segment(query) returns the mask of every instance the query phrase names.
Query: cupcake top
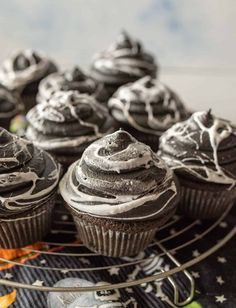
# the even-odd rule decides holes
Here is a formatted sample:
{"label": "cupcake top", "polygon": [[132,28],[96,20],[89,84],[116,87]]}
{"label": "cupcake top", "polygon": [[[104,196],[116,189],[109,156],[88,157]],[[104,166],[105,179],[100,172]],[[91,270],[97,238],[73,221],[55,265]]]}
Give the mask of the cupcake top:
{"label": "cupcake top", "polygon": [[9,133],[7,130],[0,128],[0,218],[6,218],[12,215],[26,211],[39,205],[48,200],[56,190],[60,175],[60,167],[55,162],[49,154],[33,146],[33,144],[26,140],[22,139],[15,135]]}
{"label": "cupcake top", "polygon": [[64,152],[68,154],[73,153],[80,153],[88,144],[110,132],[114,131],[114,121],[109,115],[107,109],[100,104],[91,96],[74,91],[58,91],[53,94],[48,101],[45,101],[37,105],[27,113],[27,118],[29,122],[29,126],[26,132],[27,139],[33,140],[34,144],[46,150],[56,153]]}
{"label": "cupcake top", "polygon": [[154,59],[152,55],[146,52],[143,48],[140,42],[132,39],[126,32],[122,32],[115,43],[110,46],[107,50],[96,55],[92,65],[92,70],[91,74],[95,79],[106,83],[117,84],[122,84],[136,80],[142,77],[147,75],[156,76],[157,66]]}
{"label": "cupcake top", "polygon": [[96,82],[91,78],[84,73],[80,68],[74,67],[73,69],[63,72],[58,72],[51,74],[42,80],[39,85],[39,90],[37,99],[39,103],[50,98],[53,93],[57,91],[65,91],[76,90],[81,93],[85,93],[90,95],[94,95],[97,100],[102,100],[103,96],[105,95],[104,91],[105,91],[104,87]]}
{"label": "cupcake top", "polygon": [[160,82],[148,76],[146,76],[133,83],[130,83],[123,86],[118,89],[108,103],[108,106],[115,119],[122,123],[127,124],[139,131],[159,136],[163,132],[177,122],[185,119],[188,117],[188,113],[183,104],[175,92],[174,92]]}
{"label": "cupcake top", "polygon": [[228,121],[216,117],[209,111],[205,111],[203,112],[196,112],[186,121],[176,124],[164,133],[160,139],[160,148],[159,153],[169,166],[173,168],[178,173],[185,175],[191,175],[195,178],[204,181],[234,186],[236,183],[236,128]]}
{"label": "cupcake top", "polygon": [[53,65],[55,72],[55,65],[47,58],[32,50],[27,49],[14,54],[12,56],[5,60],[0,71],[0,82],[10,90],[21,90],[27,85],[32,82],[40,79],[47,75],[47,73]]}
{"label": "cupcake top", "polygon": [[10,92],[7,88],[0,84],[0,127],[1,125],[1,119],[9,118],[13,118],[16,115],[22,110],[22,106],[14,94]]}
{"label": "cupcake top", "polygon": [[63,198],[69,205],[82,214],[84,213],[93,216],[125,221],[138,220],[148,220],[155,219],[160,212],[172,202],[176,201],[177,191],[172,172],[157,156],[149,147],[133,138],[130,134],[121,130],[104,137],[91,144],[84,152],[81,159],[70,166],[68,171],[60,182],[60,190]]}

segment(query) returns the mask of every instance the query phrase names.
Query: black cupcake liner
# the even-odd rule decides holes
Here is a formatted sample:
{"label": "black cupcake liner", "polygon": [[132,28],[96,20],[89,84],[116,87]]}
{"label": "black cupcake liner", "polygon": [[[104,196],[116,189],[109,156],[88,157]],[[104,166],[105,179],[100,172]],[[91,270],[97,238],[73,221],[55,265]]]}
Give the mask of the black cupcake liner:
{"label": "black cupcake liner", "polygon": [[181,186],[180,189],[180,202],[178,208],[181,213],[189,217],[199,219],[215,219],[219,217],[227,210],[232,206],[233,201],[234,201],[232,197],[233,193],[227,190],[219,191],[211,191],[203,190]]}
{"label": "black cupcake liner", "polygon": [[43,238],[50,230],[51,225],[52,213],[55,202],[55,197],[52,197],[50,200],[34,209],[24,214],[22,214],[10,219],[0,219],[0,249],[13,249],[18,248],[32,244],[43,239]]}

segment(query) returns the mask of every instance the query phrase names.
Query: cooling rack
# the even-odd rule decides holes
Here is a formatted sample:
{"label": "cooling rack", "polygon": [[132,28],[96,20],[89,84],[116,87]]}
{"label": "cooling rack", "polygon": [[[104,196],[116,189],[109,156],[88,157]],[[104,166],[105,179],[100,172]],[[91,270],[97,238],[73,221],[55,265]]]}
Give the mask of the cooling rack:
{"label": "cooling rack", "polygon": [[[180,216],[176,215],[158,231],[155,239],[148,247],[143,254],[133,258],[110,258],[113,262],[104,262],[104,264],[100,264],[96,262],[91,262],[90,266],[86,263],[79,267],[75,267],[63,266],[64,262],[61,262],[62,266],[54,266],[54,258],[58,258],[62,261],[65,259],[76,259],[101,260],[102,257],[95,253],[88,250],[78,239],[72,217],[70,215],[64,207],[59,204],[56,207],[51,233],[44,242],[40,243],[40,249],[24,248],[27,254],[36,254],[41,257],[46,257],[51,260],[50,265],[23,263],[16,259],[8,260],[0,257],[0,264],[12,265],[20,269],[30,270],[53,274],[59,272],[79,274],[84,273],[97,273],[117,269],[126,269],[130,267],[134,268],[130,276],[126,279],[115,280],[115,282],[89,287],[55,287],[52,285],[36,285],[15,280],[15,281],[0,278],[0,285],[8,286],[16,288],[25,288],[33,291],[60,292],[84,292],[131,288],[139,285],[144,286],[152,282],[167,281],[172,289],[173,295],[169,304],[174,307],[179,306],[183,306],[192,301],[195,293],[195,284],[194,277],[188,269],[211,255],[227,243],[236,233],[236,226],[230,223],[230,211],[232,211],[232,206],[220,217],[215,221],[209,222],[197,220],[190,220]],[[166,74],[183,74],[195,76],[202,75],[204,76],[209,75],[229,77],[236,76],[236,68],[165,67],[164,70]],[[143,276],[135,275],[136,269],[142,269]],[[169,266],[154,266],[162,261]],[[180,291],[184,285],[186,288],[185,297]],[[180,285],[179,280],[180,275],[184,282]]]}
{"label": "cooling rack", "polygon": [[[0,284],[17,288],[24,288],[32,290],[60,292],[75,292],[98,291],[127,288],[150,283],[155,281],[166,280],[172,288],[173,292],[173,296],[172,301],[174,306],[182,306],[187,304],[193,299],[195,288],[194,280],[191,274],[187,269],[209,256],[220,248],[236,234],[236,226],[224,228],[227,224],[227,218],[232,206],[229,206],[228,210],[214,222],[203,222],[199,220],[187,220],[177,214],[165,225],[157,232],[156,238],[148,247],[143,255],[132,258],[111,258],[113,263],[96,264],[88,267],[87,263],[79,267],[47,266],[40,264],[19,263],[19,261],[0,258],[0,264],[10,264],[16,267],[49,273],[62,272],[78,273],[107,271],[113,269],[126,269],[130,267],[134,268],[134,273],[137,268],[144,269],[142,277],[131,275],[128,279],[122,280],[107,284],[89,287],[54,287],[51,285],[40,286],[29,284],[19,281],[13,281],[5,279],[0,279]],[[55,210],[54,220],[52,230],[46,241],[41,243],[40,249],[24,248],[25,252],[30,253],[35,253],[40,256],[46,256],[52,260],[51,264],[54,258],[66,259],[70,258],[83,259],[87,258],[94,260],[102,257],[95,253],[88,250],[82,243],[78,241],[72,217],[62,205],[58,204]],[[188,294],[185,291],[185,299],[180,293],[181,286],[178,283],[177,275],[182,275],[186,285]],[[150,270],[151,266],[155,261],[160,261],[161,257],[168,263],[168,267],[158,267]]]}

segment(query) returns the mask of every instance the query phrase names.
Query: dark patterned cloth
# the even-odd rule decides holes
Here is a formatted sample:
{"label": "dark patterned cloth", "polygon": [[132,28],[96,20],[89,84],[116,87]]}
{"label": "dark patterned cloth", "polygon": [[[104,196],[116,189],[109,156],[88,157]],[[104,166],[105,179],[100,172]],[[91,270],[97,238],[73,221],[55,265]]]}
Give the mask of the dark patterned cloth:
{"label": "dark patterned cloth", "polygon": [[[5,263],[0,263],[0,278],[41,286],[51,286],[61,279],[72,277],[85,279],[97,283],[101,282],[116,283],[137,279],[165,271],[176,266],[170,258],[163,253],[162,248],[157,245],[152,245],[144,252],[133,258],[111,258],[92,255],[86,248],[79,246],[66,247],[58,246],[44,245],[39,248],[47,253],[38,254],[31,250],[25,250],[23,254],[25,262],[4,270]],[[218,307],[231,308],[236,307],[236,274],[233,269],[236,257],[236,249],[233,238],[227,245],[205,260],[189,270],[196,283],[194,301],[186,307],[198,308],[203,307],[211,308]],[[173,287],[169,279],[152,282],[133,287],[128,287],[118,291],[123,307],[139,307],[144,308],[163,307],[175,307]],[[189,222],[176,215],[170,226],[163,229],[157,234],[158,241],[164,247],[171,250],[175,247],[180,247],[185,243],[196,238],[211,227],[212,223],[201,222],[197,221]],[[207,235],[184,248],[177,249],[173,255],[175,259],[182,263],[196,257],[214,245],[231,230],[235,224],[236,218],[232,213],[224,219]],[[71,243],[75,241],[73,224],[70,217],[60,205],[56,210],[52,234],[47,238],[47,242],[64,242]],[[16,301],[10,306],[17,308],[38,308],[47,307],[47,292],[31,291],[24,289],[17,289]],[[173,279],[180,293],[179,302],[189,297],[190,286],[189,279],[182,273],[173,275]],[[65,270],[65,268],[80,269],[85,267],[89,268],[96,267],[107,267],[102,270],[72,271]],[[1,285],[0,290],[0,297],[9,293],[14,289]],[[63,256],[65,252],[83,254],[83,256]],[[127,264],[127,262],[138,263],[123,267],[111,267],[112,265]],[[22,258],[12,258],[16,263],[23,259]],[[26,265],[31,265],[42,268],[31,268]],[[55,267],[59,270],[51,270]],[[47,254],[51,252],[55,254]]]}

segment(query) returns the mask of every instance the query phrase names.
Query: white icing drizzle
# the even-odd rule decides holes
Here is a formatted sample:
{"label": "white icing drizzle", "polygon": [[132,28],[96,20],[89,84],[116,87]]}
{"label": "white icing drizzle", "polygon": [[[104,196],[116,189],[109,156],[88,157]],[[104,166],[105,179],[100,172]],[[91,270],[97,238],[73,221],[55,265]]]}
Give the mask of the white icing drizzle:
{"label": "white icing drizzle", "polygon": [[[0,71],[0,82],[9,89],[12,90],[18,89],[23,87],[29,83],[42,77],[49,68],[50,62],[47,58],[37,53],[37,55],[33,50],[27,49],[23,51],[14,54],[4,62],[1,70]],[[15,60],[20,54],[23,56],[29,61],[30,65],[23,70],[15,70],[13,66]],[[41,59],[39,63],[37,63],[33,55],[35,54]]]}
{"label": "white icing drizzle", "polygon": [[94,69],[103,72],[110,72],[111,74],[115,74],[119,73],[134,76],[137,78],[144,77],[145,71],[149,71],[155,74],[156,66],[151,55],[142,50],[141,44],[137,41],[133,39],[126,33],[122,33],[119,37],[117,41],[110,46],[106,51],[96,54],[94,60],[93,65]]}
{"label": "white icing drizzle", "polygon": [[[99,156],[99,150],[105,146],[102,139],[90,145],[84,153],[80,161],[78,161],[71,165],[67,172],[64,176],[60,183],[60,192],[65,201],[76,210],[99,217],[104,217],[112,219],[125,220],[131,220],[150,219],[155,216],[166,207],[177,196],[177,191],[171,170],[166,166],[162,160],[159,160],[149,147],[137,141],[126,132],[122,131],[118,131],[111,135],[104,137],[103,139],[115,136],[120,133],[124,133],[128,135],[137,147],[137,153],[134,152],[135,148],[131,143],[124,149],[117,153],[109,154],[106,156]],[[110,186],[115,186],[126,185],[130,186],[130,194],[114,194],[111,198],[88,194],[78,189],[78,186],[84,184],[83,177],[82,163],[92,166],[97,166],[98,171],[113,172],[119,173],[123,170],[130,170],[130,172],[137,167],[147,169],[153,166],[167,171],[161,183],[157,184],[155,180],[145,185],[146,191],[136,195],[132,194],[132,185],[138,187],[142,190],[143,185],[142,180],[134,178],[132,181],[123,179],[120,185],[120,179],[107,184],[106,179],[102,180],[98,180],[102,187],[104,183]],[[124,213],[139,207],[145,206],[146,202],[154,201],[158,202],[160,197],[169,191],[171,195],[161,208],[153,209],[152,213],[135,216],[135,214],[130,218],[118,218],[112,216],[114,215]],[[89,188],[93,189],[95,179],[91,178],[85,185]],[[74,176],[76,177],[78,184],[74,184]],[[96,205],[88,205],[87,202],[92,202]],[[90,153],[94,153],[94,157],[91,157]],[[119,154],[120,161],[117,159]],[[138,156],[139,153],[143,155]]]}
{"label": "white icing drizzle", "polygon": [[[182,113],[183,107],[182,103],[171,98],[171,94],[168,88],[158,80],[153,79],[149,76],[145,76],[137,81],[120,87],[112,98],[108,101],[108,106],[115,118],[120,121],[129,123],[134,128],[145,133],[150,133],[158,136],[165,130],[183,118]],[[140,108],[147,117],[147,124],[149,128],[144,127],[135,120],[135,114],[132,116],[131,105],[136,102],[143,102],[144,108],[140,103]],[[160,99],[164,109],[168,109],[169,113],[167,112],[163,115],[155,115],[152,107],[160,105]],[[146,86],[147,83],[152,83],[151,87]],[[118,108],[119,112],[116,112]]]}
{"label": "white icing drizzle", "polygon": [[[0,118],[7,118],[15,116],[17,113],[21,111],[23,107],[22,106],[20,102],[18,102],[17,98],[8,90],[4,87],[0,86],[0,103],[2,99],[3,101],[4,99],[7,103],[11,104],[11,110],[2,112],[0,112]],[[1,111],[1,107],[0,105],[0,109]]]}
{"label": "white icing drizzle", "polygon": [[[50,98],[48,102],[45,101],[37,105],[26,115],[31,125],[26,132],[27,139],[33,140],[34,144],[46,150],[60,149],[61,148],[68,147],[73,148],[81,145],[85,143],[90,143],[95,140],[114,130],[114,127],[109,127],[108,131],[102,132],[98,124],[94,122],[84,121],[80,116],[77,107],[85,105],[88,105],[97,118],[104,119],[104,122],[108,120],[109,116],[107,109],[100,104],[98,104],[94,98],[86,94],[81,94],[77,91],[56,91]],[[91,128],[93,130],[93,134],[86,135],[82,136],[80,131],[78,131],[78,136],[71,136],[69,131],[67,137],[55,135],[55,137],[42,140],[35,140],[33,128],[37,130],[39,126],[42,127],[41,132],[46,135],[48,133],[43,131],[44,120],[52,121],[52,125],[60,125],[60,123],[67,123],[70,119],[85,127]]]}
{"label": "white icing drizzle", "polygon": [[[32,146],[30,149],[31,143],[28,141],[11,134],[2,129],[0,133],[0,139],[8,137],[9,138],[8,142],[0,145],[0,167],[6,170],[6,173],[1,171],[0,174],[0,189],[5,187],[9,188],[15,186],[25,183],[27,188],[23,190],[19,188],[14,188],[12,194],[8,197],[4,197],[0,194],[0,214],[1,212],[1,207],[6,210],[14,212],[15,211],[24,211],[31,207],[47,200],[55,190],[60,177],[60,166],[54,161],[50,155],[41,150],[37,150],[37,160],[44,157],[46,163],[45,167],[50,173],[45,172],[45,176],[39,176],[36,169],[28,167],[22,167],[33,158]],[[49,182],[42,189],[37,191],[38,184],[43,181]],[[7,156],[9,148],[10,148],[9,155],[14,155],[8,158]],[[19,189],[19,194],[17,194],[17,189]],[[12,173],[10,170],[14,167]]]}
{"label": "white icing drizzle", "polygon": [[73,74],[73,70],[69,71],[52,73],[41,81],[39,85],[39,89],[37,97],[37,101],[40,103],[44,101],[45,100],[49,100],[53,93],[57,91],[64,91],[63,86],[68,85],[68,91],[71,90],[75,90],[80,91],[78,90],[82,87],[90,89],[90,92],[94,92],[93,94],[97,95],[97,86],[94,80],[85,75],[84,76],[84,80],[79,80],[73,79],[72,72]]}
{"label": "white icing drizzle", "polygon": [[[228,121],[217,118],[211,115],[213,122],[210,127],[206,127],[202,121],[205,116],[207,116],[207,112],[195,112],[188,120],[177,124],[173,126],[162,135],[160,139],[160,149],[159,153],[164,160],[175,170],[180,169],[186,170],[198,178],[210,182],[231,185],[231,189],[236,183],[236,177],[232,175],[232,176],[226,173],[223,167],[221,167],[218,161],[218,148],[221,142],[226,139],[232,134],[236,135],[236,130]],[[212,150],[203,154],[201,151],[201,146],[203,142],[203,134],[207,134],[209,139],[210,145]],[[186,149],[187,150],[177,154],[178,148],[172,147],[169,140],[173,137],[181,144],[186,144]],[[169,145],[167,149],[171,151],[171,155],[165,153],[165,145]],[[190,146],[195,148],[195,152],[192,148],[188,153],[187,148]],[[193,138],[197,135],[199,138],[199,143]],[[196,126],[193,130],[193,122],[194,122]],[[185,156],[192,152],[192,156]],[[203,174],[201,171],[204,171],[205,177]]]}

